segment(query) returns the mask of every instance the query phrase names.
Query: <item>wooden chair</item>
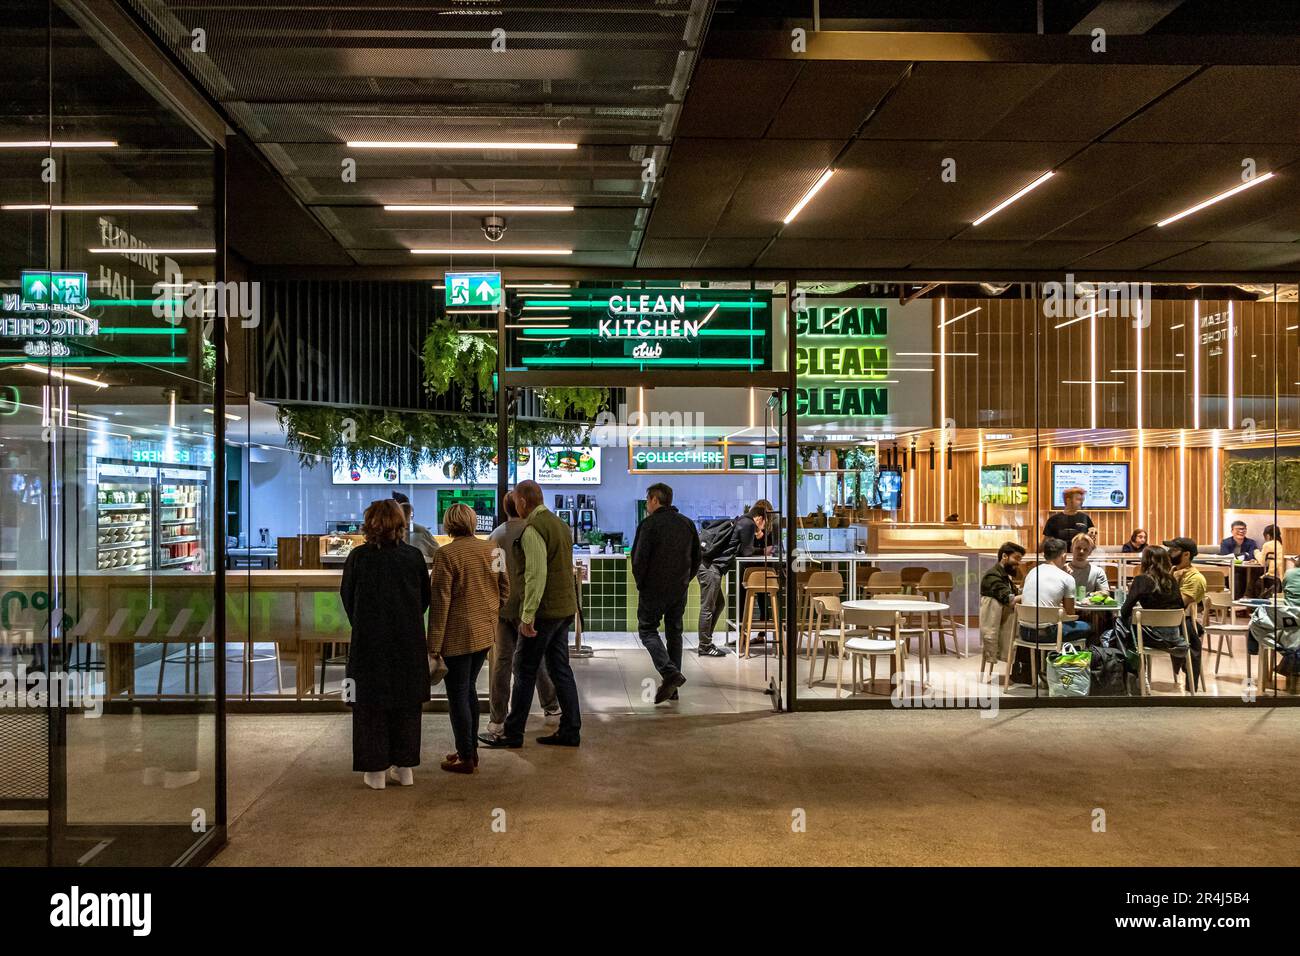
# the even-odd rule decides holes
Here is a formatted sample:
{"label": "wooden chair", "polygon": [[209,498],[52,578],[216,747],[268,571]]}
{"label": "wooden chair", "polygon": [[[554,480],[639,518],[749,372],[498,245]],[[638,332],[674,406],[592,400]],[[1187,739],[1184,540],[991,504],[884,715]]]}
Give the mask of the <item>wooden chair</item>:
{"label": "wooden chair", "polygon": [[1109,564],[1102,565],[1109,588],[1113,592],[1118,585],[1118,581],[1119,575],[1117,566]]}
{"label": "wooden chair", "polygon": [[1228,590],[1228,573],[1222,568],[1203,565],[1197,565],[1197,569],[1201,572],[1206,581],[1207,592]]}
{"label": "wooden chair", "polygon": [[[929,628],[927,618],[930,612],[914,611],[900,611],[899,635],[902,642],[902,650],[904,657],[908,654],[910,641],[914,636],[917,641],[917,653],[921,667],[922,679],[927,680],[929,676]],[[921,602],[928,599],[922,594],[899,593],[882,595],[884,599],[900,602]]]}
{"label": "wooden chair", "polygon": [[[1170,627],[1185,628],[1185,623],[1188,619],[1185,611],[1177,609],[1159,610],[1138,607],[1133,609],[1133,620],[1135,636],[1139,658],[1139,681],[1140,693],[1144,696],[1150,696],[1149,678],[1150,674],[1146,656],[1160,652],[1170,654],[1171,668],[1175,649],[1145,647],[1143,633],[1144,627]],[[1186,670],[1186,685],[1191,694],[1195,693],[1193,678],[1192,658],[1190,645],[1183,648]]]}
{"label": "wooden chair", "polygon": [[918,585],[928,572],[926,568],[922,567],[903,567],[899,573],[904,590],[908,592],[914,592],[918,590]]}
{"label": "wooden chair", "polygon": [[859,565],[856,570],[855,581],[856,579],[856,592],[854,596],[859,598],[869,596],[867,588],[867,583],[873,575],[880,572],[880,568],[873,565],[864,563]]}
{"label": "wooden chair", "polygon": [[[1205,653],[1215,652],[1216,658],[1214,672],[1218,676],[1221,659],[1226,641],[1228,656],[1233,659],[1232,637],[1239,635],[1249,635],[1249,625],[1237,623],[1232,594],[1226,589],[1207,591],[1203,605],[1204,609],[1203,626],[1206,636]],[[1251,656],[1246,648],[1246,675],[1248,681],[1251,677]],[[1218,640],[1217,648],[1211,649],[1211,643],[1216,636]]]}
{"label": "wooden chair", "polygon": [[[815,599],[820,596],[832,596],[839,597],[844,592],[844,578],[838,571],[813,571],[802,584],[802,592],[807,610],[807,632],[809,636],[809,655],[810,661],[814,653],[813,647],[814,607]],[[802,648],[804,631],[800,630],[799,645],[796,649],[796,653]]]}
{"label": "wooden chair", "polygon": [[[738,652],[745,658],[750,657],[750,637],[754,630],[765,630],[770,627],[779,640],[783,640],[780,635],[780,578],[775,570],[761,568],[752,568],[746,572],[744,580],[745,594],[745,602],[739,639]],[[773,619],[769,622],[755,619],[759,594],[768,594]]]}
{"label": "wooden chair", "polygon": [[[1016,605],[1017,631],[1009,646],[1003,685],[1010,687],[1012,667],[1017,646],[1030,649],[1031,673],[1032,685],[1037,691],[1039,671],[1039,654],[1052,650],[1059,652],[1063,647],[1064,610],[1058,607],[1044,607],[1029,605]],[[1051,628],[1055,628],[1055,641],[1050,644],[1026,640],[1019,631],[1022,627],[1038,632]]]}
{"label": "wooden chair", "polygon": [[[917,592],[927,599],[939,603],[950,603],[955,584],[951,572],[931,571],[925,574],[917,586]],[[957,624],[950,607],[948,612],[927,612],[928,630],[932,635],[937,633],[940,653],[947,653],[945,636],[951,635],[954,655],[957,651]],[[931,637],[927,633],[927,645]]]}
{"label": "wooden chair", "polygon": [[876,658],[883,656],[890,658],[890,678],[896,673],[902,673],[904,666],[900,633],[901,617],[897,612],[861,610],[842,607],[838,639],[839,657],[837,667],[836,697],[841,696],[843,663],[845,656],[850,657],[852,692],[856,694],[859,683],[864,684],[861,665],[862,659],[867,658],[870,665],[870,679],[873,686],[876,678]]}
{"label": "wooden chair", "polygon": [[892,596],[904,593],[901,574],[897,572],[875,571],[867,580],[867,592],[871,597]]}

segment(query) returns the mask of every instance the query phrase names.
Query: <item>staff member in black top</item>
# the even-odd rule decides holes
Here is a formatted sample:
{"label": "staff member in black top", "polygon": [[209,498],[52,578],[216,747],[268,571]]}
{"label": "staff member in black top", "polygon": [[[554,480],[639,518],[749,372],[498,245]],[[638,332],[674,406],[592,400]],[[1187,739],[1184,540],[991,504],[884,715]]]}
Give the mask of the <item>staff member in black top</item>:
{"label": "staff member in black top", "polygon": [[1097,531],[1091,518],[1080,510],[1085,496],[1085,490],[1081,487],[1075,486],[1063,490],[1064,511],[1052,515],[1044,525],[1043,538],[1055,538],[1068,542],[1073,541],[1076,535],[1083,533],[1090,534],[1096,542]]}

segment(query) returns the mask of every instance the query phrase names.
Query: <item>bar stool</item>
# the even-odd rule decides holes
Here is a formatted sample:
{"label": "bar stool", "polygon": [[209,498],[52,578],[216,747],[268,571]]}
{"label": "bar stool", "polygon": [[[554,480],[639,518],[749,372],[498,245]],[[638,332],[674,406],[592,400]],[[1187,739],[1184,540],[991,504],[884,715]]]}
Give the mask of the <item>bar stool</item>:
{"label": "bar stool", "polygon": [[872,598],[886,595],[898,595],[904,593],[902,578],[899,572],[877,571],[871,574],[867,581],[866,590]]}
{"label": "bar stool", "polygon": [[[746,572],[744,580],[745,602],[738,644],[738,651],[745,659],[750,657],[750,633],[755,629],[764,630],[770,627],[779,640],[781,640],[779,603],[780,591],[780,580],[776,571],[762,568],[753,568]],[[771,622],[755,619],[757,600],[760,593],[769,595],[772,614]]]}
{"label": "bar stool", "polygon": [[[810,574],[801,586],[807,611],[807,632],[809,636],[809,658],[812,658],[814,651],[813,631],[816,599],[821,596],[833,596],[837,598],[844,592],[844,581],[842,575],[836,571],[815,571]],[[803,647],[803,633],[802,629],[799,636],[799,646],[796,651]]]}
{"label": "bar stool", "polygon": [[[939,603],[950,603],[950,599],[955,586],[952,574],[948,572],[932,572],[927,572],[918,584],[917,591],[927,599]],[[951,606],[948,612],[928,612],[931,616],[926,639],[928,645],[931,634],[938,633],[940,653],[947,653],[945,636],[951,634],[954,654],[957,650],[957,624],[951,613]]]}

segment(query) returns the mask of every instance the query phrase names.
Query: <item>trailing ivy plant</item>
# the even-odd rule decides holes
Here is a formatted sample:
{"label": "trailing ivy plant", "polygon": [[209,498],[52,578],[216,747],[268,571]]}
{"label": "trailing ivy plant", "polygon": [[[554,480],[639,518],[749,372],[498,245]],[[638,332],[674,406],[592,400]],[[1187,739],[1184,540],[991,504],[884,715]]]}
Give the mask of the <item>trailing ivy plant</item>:
{"label": "trailing ivy plant", "polygon": [[445,394],[455,385],[461,389],[462,407],[469,408],[475,393],[490,393],[493,389],[493,378],[498,364],[498,348],[493,336],[466,333],[446,319],[437,319],[431,325],[423,346],[424,383],[430,393],[440,395]]}
{"label": "trailing ivy plant", "polygon": [[[1300,510],[1300,457],[1278,457],[1276,464],[1276,477],[1273,458],[1229,458],[1225,473],[1225,490],[1229,509],[1271,510],[1275,507],[1281,510]],[[1276,478],[1276,503],[1274,500]]]}

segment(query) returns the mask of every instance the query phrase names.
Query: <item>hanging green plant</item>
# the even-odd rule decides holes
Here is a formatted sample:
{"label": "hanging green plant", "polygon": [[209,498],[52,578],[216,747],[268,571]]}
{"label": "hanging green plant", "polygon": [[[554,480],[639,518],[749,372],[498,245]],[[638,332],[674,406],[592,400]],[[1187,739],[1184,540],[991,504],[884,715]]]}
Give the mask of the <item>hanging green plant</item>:
{"label": "hanging green plant", "polygon": [[557,419],[575,415],[589,421],[594,419],[609,402],[609,392],[608,388],[590,387],[553,387],[540,390],[544,414]]}
{"label": "hanging green plant", "polygon": [[423,346],[424,384],[432,394],[443,395],[456,385],[461,389],[462,407],[469,408],[476,393],[489,394],[493,391],[493,377],[497,369],[498,355],[497,345],[493,336],[467,333],[446,319],[437,319],[431,325]]}

